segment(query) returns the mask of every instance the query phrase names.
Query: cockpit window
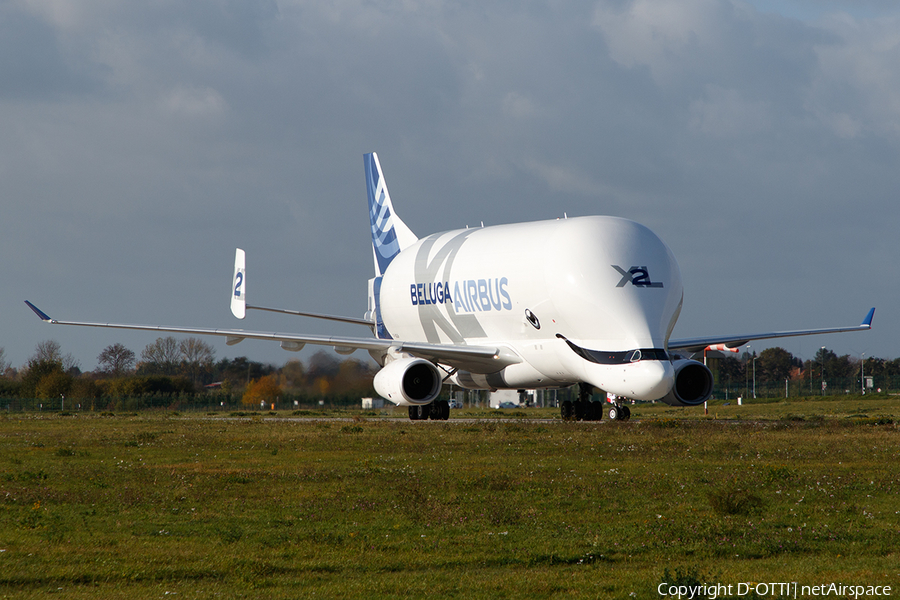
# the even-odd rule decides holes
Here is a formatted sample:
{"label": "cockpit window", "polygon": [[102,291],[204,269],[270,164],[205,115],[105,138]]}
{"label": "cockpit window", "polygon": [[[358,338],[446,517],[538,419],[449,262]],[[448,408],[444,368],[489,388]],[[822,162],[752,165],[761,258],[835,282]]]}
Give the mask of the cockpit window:
{"label": "cockpit window", "polygon": [[662,349],[643,349],[639,351],[642,353],[642,360],[649,360],[666,361],[670,360],[668,353]]}
{"label": "cockpit window", "polygon": [[625,364],[648,360],[657,361],[669,361],[669,356],[665,350],[653,348],[647,349],[639,349],[623,351],[608,351],[592,350],[580,347],[570,341],[558,333],[557,337],[564,340],[574,352],[586,360],[594,363],[611,365],[618,364]]}

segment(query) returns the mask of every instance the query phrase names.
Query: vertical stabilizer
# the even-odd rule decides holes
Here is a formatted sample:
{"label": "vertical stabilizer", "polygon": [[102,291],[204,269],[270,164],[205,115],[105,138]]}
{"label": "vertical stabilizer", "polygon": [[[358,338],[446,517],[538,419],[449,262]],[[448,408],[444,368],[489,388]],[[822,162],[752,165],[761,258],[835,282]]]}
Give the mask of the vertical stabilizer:
{"label": "vertical stabilizer", "polygon": [[369,210],[376,276],[381,277],[395,256],[402,250],[416,242],[417,238],[394,211],[378,158],[376,153],[369,153],[364,155]]}

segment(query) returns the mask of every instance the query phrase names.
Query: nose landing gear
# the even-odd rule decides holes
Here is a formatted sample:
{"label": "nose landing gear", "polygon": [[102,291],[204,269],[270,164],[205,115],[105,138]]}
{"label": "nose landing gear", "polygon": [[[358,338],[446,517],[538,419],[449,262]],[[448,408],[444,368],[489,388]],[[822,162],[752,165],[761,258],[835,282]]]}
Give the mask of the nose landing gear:
{"label": "nose landing gear", "polygon": [[629,420],[631,415],[629,407],[626,405],[612,404],[607,408],[607,413],[610,420],[626,421]]}

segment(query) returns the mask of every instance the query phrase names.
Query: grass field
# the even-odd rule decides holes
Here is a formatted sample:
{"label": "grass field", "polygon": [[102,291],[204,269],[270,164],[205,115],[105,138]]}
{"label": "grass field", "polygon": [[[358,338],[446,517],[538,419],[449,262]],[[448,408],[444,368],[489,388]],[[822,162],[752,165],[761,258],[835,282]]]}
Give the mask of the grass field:
{"label": "grass field", "polygon": [[315,421],[281,413],[281,418],[162,414],[118,415],[9,414],[0,418],[0,597],[133,598],[362,598],[385,597],[492,598],[658,598],[659,583],[798,582],[802,584],[891,585],[900,596],[900,466],[900,401],[890,398],[776,402],[686,410],[637,405],[630,423],[534,422],[532,415],[555,416],[551,411],[454,411],[451,419],[464,415],[485,418],[462,423],[398,422],[346,412],[355,419]]}

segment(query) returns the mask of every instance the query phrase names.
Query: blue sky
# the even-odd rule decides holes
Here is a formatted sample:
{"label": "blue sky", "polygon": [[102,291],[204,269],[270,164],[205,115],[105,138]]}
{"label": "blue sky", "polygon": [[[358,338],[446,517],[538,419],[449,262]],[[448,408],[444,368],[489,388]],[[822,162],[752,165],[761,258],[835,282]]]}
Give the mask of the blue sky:
{"label": "blue sky", "polygon": [[[435,2],[123,2],[9,0],[0,4],[0,244],[5,260],[0,344],[15,367],[23,364],[42,340],[55,339],[89,371],[104,347],[120,341],[138,354],[155,335],[53,327],[40,323],[22,303],[27,298],[58,319],[235,328],[227,305],[234,247],[246,248],[251,302],[361,317],[371,270],[362,154],[377,150],[398,212],[417,235],[470,225],[595,214],[623,216],[648,225],[674,250],[683,274],[686,299],[675,337],[858,324],[871,306],[877,306],[874,331],[782,341],[778,345],[807,359],[823,344],[841,354],[900,357],[896,311],[900,215],[900,11],[888,2],[740,2],[727,0],[451,3]],[[242,327],[356,335],[359,328],[251,312]],[[211,339],[219,358],[239,356],[279,364],[292,357],[273,344],[247,341],[233,348]]]}

